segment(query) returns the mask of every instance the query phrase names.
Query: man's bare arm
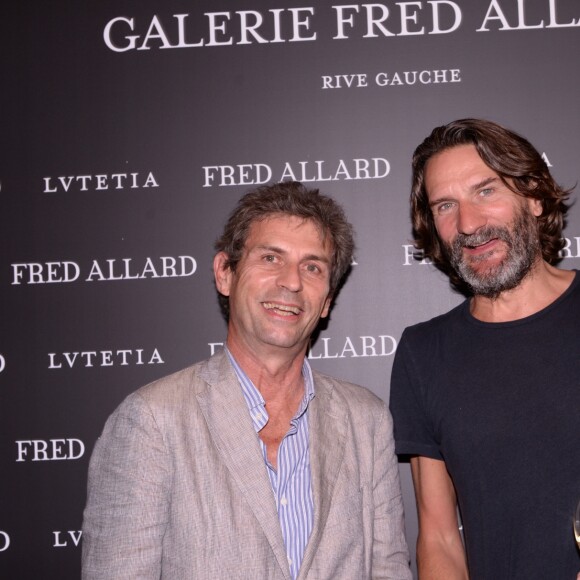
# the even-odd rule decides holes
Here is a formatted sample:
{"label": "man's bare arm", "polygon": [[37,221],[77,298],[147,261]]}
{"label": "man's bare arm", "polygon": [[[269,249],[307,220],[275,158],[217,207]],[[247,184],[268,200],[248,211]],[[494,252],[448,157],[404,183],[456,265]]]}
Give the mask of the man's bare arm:
{"label": "man's bare arm", "polygon": [[453,484],[443,461],[418,456],[410,459],[419,517],[419,534],[417,542],[417,561],[420,580],[468,580],[468,574],[465,551],[458,527],[456,497]]}

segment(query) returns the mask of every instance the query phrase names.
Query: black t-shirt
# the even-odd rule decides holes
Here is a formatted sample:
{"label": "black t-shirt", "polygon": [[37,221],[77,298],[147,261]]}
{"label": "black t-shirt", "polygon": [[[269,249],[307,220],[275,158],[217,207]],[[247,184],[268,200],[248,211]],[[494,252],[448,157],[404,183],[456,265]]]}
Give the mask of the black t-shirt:
{"label": "black t-shirt", "polygon": [[580,354],[580,278],[577,274],[568,290],[553,303],[538,313],[520,320],[502,323],[483,323],[470,315],[468,300],[445,315],[404,330],[396,356],[392,375],[391,400],[397,453],[423,456],[444,460],[455,485],[463,523],[471,580],[574,580],[580,569],[580,554],[574,540],[572,524],[575,507],[580,498]]}

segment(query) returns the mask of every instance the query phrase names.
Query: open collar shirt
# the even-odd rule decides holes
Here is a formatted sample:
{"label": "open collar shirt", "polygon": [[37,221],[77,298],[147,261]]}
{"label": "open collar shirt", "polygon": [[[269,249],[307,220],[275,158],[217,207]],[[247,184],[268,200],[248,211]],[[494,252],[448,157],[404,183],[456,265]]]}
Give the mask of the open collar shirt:
{"label": "open collar shirt", "polygon": [[[291,575],[294,580],[297,578],[309,537],[313,528],[314,508],[312,491],[309,448],[308,406],[315,394],[311,367],[305,358],[302,370],[304,381],[304,395],[297,412],[290,422],[290,428],[281,442],[278,452],[277,470],[268,462],[266,445],[258,438],[275,498],[283,538],[286,548]],[[257,434],[267,423],[269,418],[262,395],[226,348],[227,353],[238,378]]]}

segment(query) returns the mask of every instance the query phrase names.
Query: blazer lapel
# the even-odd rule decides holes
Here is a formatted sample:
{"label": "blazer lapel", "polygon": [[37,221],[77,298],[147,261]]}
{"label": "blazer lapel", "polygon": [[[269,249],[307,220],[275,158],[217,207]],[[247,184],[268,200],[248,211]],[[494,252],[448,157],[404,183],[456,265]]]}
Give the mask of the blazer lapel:
{"label": "blazer lapel", "polygon": [[274,497],[256,432],[254,428],[236,375],[225,353],[220,353],[208,361],[207,372],[204,378],[210,387],[197,395],[198,401],[217,449],[267,537],[285,578],[290,579],[289,568]]}
{"label": "blazer lapel", "polygon": [[313,529],[304,556],[299,575],[299,579],[305,578],[311,565],[322,536],[331,505],[336,481],[344,455],[348,422],[348,416],[344,401],[340,400],[329,381],[314,372],[315,396],[308,409],[309,421],[310,453],[311,470],[314,502],[314,520]]}

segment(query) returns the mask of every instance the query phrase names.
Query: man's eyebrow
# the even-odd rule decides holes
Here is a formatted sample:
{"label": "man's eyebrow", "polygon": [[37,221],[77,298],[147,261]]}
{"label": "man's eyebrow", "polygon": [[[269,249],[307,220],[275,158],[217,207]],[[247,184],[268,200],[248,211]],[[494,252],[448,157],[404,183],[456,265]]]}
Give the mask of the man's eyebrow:
{"label": "man's eyebrow", "polygon": [[483,188],[491,183],[495,182],[499,180],[499,176],[490,176],[471,186],[471,191],[474,192],[478,190]]}
{"label": "man's eyebrow", "polygon": [[276,253],[283,254],[286,252],[281,248],[276,246],[265,244],[260,244],[256,246],[255,245],[254,250],[263,251],[270,251]]}
{"label": "man's eyebrow", "polygon": [[330,263],[330,261],[327,257],[323,256],[320,256],[316,254],[309,254],[303,258],[303,261],[318,261],[326,264]]}
{"label": "man's eyebrow", "polygon": [[[288,253],[287,251],[277,246],[266,244],[262,244],[255,246],[254,251],[267,251],[283,255]],[[308,254],[302,258],[302,261],[318,261],[324,263],[330,263],[330,259],[324,256],[321,256],[317,254]]]}
{"label": "man's eyebrow", "polygon": [[446,196],[442,196],[442,197],[435,199],[429,201],[429,207],[432,208],[437,205],[447,202],[452,201],[452,198]]}
{"label": "man's eyebrow", "polygon": [[[497,182],[500,178],[497,176],[492,176],[485,178],[469,187],[469,190],[473,193],[483,188],[492,183]],[[429,207],[432,207],[441,203],[452,201],[452,198],[448,197],[444,195],[445,196],[429,201]]]}

